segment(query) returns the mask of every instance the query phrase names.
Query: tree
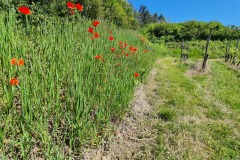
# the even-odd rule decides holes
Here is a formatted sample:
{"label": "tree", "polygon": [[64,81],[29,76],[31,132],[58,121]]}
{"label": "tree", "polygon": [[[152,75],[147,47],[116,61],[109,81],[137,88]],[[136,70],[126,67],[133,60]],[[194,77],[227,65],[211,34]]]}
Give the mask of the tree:
{"label": "tree", "polygon": [[162,13],[161,13],[159,17],[158,18],[159,22],[166,22],[166,20]]}
{"label": "tree", "polygon": [[103,18],[104,16],[104,9],[103,4],[104,4],[102,0],[90,0],[92,1],[86,0],[82,0],[77,3],[81,3],[84,7],[83,13],[82,14],[86,17],[91,19],[95,19],[101,17]]}
{"label": "tree", "polygon": [[150,23],[151,21],[151,17],[150,13],[147,8],[147,6],[141,5],[139,11],[139,20],[141,25],[143,26]]}
{"label": "tree", "polygon": [[154,14],[152,17],[152,23],[157,23],[158,21],[158,15],[159,14],[155,13]]}
{"label": "tree", "polygon": [[[134,16],[133,7],[127,0],[76,0],[72,3],[80,3],[84,7],[81,15],[89,19],[95,19],[99,18],[106,19],[114,23],[118,26],[126,28],[130,27],[133,28],[137,28],[138,22]],[[25,5],[31,8],[34,14],[31,17],[32,22],[37,24],[42,22],[45,17],[52,17],[56,16],[61,17],[68,17],[70,9],[67,9],[66,4],[67,1],[51,0],[23,0],[19,1],[9,0],[0,0],[0,7],[1,11],[9,12],[9,8],[16,8],[20,5]],[[19,16],[19,19],[24,19],[24,16]]]}
{"label": "tree", "polygon": [[134,14],[132,5],[130,4],[125,0],[120,1],[114,0],[103,0],[104,16],[104,18],[110,20],[118,26],[128,28],[126,27],[136,28],[137,23],[136,22]]}

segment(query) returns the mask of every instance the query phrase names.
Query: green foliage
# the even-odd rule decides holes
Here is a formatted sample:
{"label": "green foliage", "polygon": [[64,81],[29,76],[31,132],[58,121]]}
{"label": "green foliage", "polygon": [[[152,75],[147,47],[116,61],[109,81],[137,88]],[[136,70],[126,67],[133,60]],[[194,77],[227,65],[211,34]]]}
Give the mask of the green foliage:
{"label": "green foliage", "polygon": [[[138,24],[137,21],[134,16],[133,7],[125,0],[77,0],[73,1],[70,1],[74,3],[79,3],[83,5],[83,11],[81,12],[81,16],[85,19],[106,19],[112,22],[118,26],[120,27],[129,28],[137,28]],[[36,21],[40,21],[46,17],[46,18],[53,17],[64,17],[69,16],[70,8],[69,10],[66,6],[66,2],[68,1],[62,1],[54,0],[50,1],[40,0],[34,0],[28,1],[26,0],[16,1],[10,0],[12,1],[0,1],[0,7],[2,11],[8,12],[10,10],[8,9],[16,10],[17,7],[23,5],[30,7],[30,8],[33,12],[32,16],[32,19],[36,19]],[[22,16],[21,19],[25,19]]]}
{"label": "green foliage", "polygon": [[[204,51],[206,44],[206,40],[191,40],[193,41],[189,41],[185,42],[188,48],[188,51],[184,51],[187,52],[190,58],[198,59],[203,57],[204,55]],[[210,41],[210,44],[208,49],[209,57],[209,58],[213,59],[218,58],[222,58],[225,56],[226,52],[226,46],[228,43],[227,39],[223,41],[217,40],[214,41]],[[169,55],[176,57],[180,57],[181,49],[180,51],[181,42],[170,41],[165,43],[164,42],[160,43],[165,45],[165,47],[169,48]],[[235,54],[236,56],[240,56],[240,53],[236,48],[237,41],[236,40],[231,42],[231,48],[229,49],[229,53]],[[155,42],[159,44],[160,44],[159,40],[156,38]],[[238,49],[240,49],[239,47],[238,45]]]}
{"label": "green foliage", "polygon": [[148,35],[153,35],[160,39],[160,38],[164,36],[165,42],[174,41],[179,41],[186,40],[184,41],[199,40],[206,40],[209,34],[209,31],[211,28],[214,29],[212,35],[211,40],[218,40],[222,41],[226,39],[236,39],[240,36],[240,32],[237,27],[233,28],[227,27],[218,22],[209,22],[211,23],[192,21],[186,21],[188,22],[180,23],[162,23],[154,24],[154,26],[148,27],[147,25]]}
{"label": "green foliage", "polygon": [[152,16],[150,13],[148,9],[147,10],[147,6],[143,5],[141,5],[138,13],[137,14],[137,18],[141,26],[144,26],[148,24],[162,22],[160,23],[166,22],[166,20],[164,16],[163,15],[162,13],[159,17],[157,13],[154,13]]}
{"label": "green foliage", "polygon": [[147,6],[143,5],[141,5],[139,11],[139,20],[141,25],[143,26],[150,23],[151,21],[151,16],[149,10],[148,11]]}
{"label": "green foliage", "polygon": [[84,7],[83,15],[88,18],[93,19],[99,18],[102,17],[103,19],[104,12],[103,1],[101,0],[90,0],[92,1],[87,0],[83,0],[78,2],[81,3]]}
{"label": "green foliage", "polygon": [[166,22],[166,18],[164,17],[162,13],[161,13],[159,17],[158,18],[159,22]]}

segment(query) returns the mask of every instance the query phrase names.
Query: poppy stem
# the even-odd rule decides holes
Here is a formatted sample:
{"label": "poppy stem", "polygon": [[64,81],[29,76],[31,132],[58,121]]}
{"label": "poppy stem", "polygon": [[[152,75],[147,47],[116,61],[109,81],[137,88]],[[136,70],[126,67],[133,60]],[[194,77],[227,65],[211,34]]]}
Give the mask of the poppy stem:
{"label": "poppy stem", "polygon": [[29,21],[28,23],[28,17],[29,16],[25,15],[26,19],[26,31],[27,35],[30,35],[29,30],[29,23],[28,25]]}

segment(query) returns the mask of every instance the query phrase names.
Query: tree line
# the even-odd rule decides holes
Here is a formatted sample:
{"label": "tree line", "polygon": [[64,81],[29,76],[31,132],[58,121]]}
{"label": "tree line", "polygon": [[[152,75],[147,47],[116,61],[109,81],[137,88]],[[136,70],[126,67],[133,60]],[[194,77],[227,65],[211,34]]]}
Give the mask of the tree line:
{"label": "tree line", "polygon": [[162,13],[159,16],[158,13],[150,14],[149,9],[148,11],[147,6],[143,5],[141,5],[139,10],[140,11],[136,12],[136,20],[137,18],[140,26],[144,26],[148,24],[162,22],[166,22],[166,19]]}
{"label": "tree line", "polygon": [[219,22],[200,22],[193,20],[192,21],[188,21],[183,23],[165,23],[151,24],[147,26],[146,31],[149,36],[156,40],[157,39],[162,39],[166,42],[174,41],[178,42],[184,40],[184,41],[201,40],[205,40],[208,38],[210,30],[212,30],[211,36],[212,35],[211,41],[212,40],[221,40],[219,41],[238,39],[240,36],[240,28],[234,25],[226,26]]}
{"label": "tree line", "polygon": [[[158,13],[151,14],[146,5],[141,5],[138,11],[134,10],[132,5],[126,0],[73,0],[72,3],[81,3],[84,7],[83,11],[81,12],[81,16],[88,19],[96,19],[98,18],[107,20],[112,22],[116,25],[120,27],[129,28],[135,29],[140,27],[144,27],[148,35],[150,35],[150,39],[154,40],[163,38],[166,42],[171,41],[179,41],[183,40],[188,41],[196,39],[199,40],[206,40],[209,34],[209,31],[212,26],[216,26],[218,28],[213,31],[212,36],[212,40],[238,39],[239,35],[239,27],[233,26],[225,26],[218,22],[214,22],[208,23],[204,22],[190,21],[182,23],[169,23],[166,19],[163,14],[158,15]],[[64,17],[69,16],[69,11],[66,6],[67,1],[51,0],[0,0],[0,12],[7,12],[14,9],[17,13],[17,7],[23,5],[30,7],[34,14],[32,22],[33,21],[41,22],[45,18],[57,16],[60,17]],[[19,17],[23,19],[25,17]]]}
{"label": "tree line", "polygon": [[[82,13],[81,11],[81,16],[88,19],[105,19],[110,21],[116,24],[117,26],[122,27],[136,27],[138,26],[138,22],[136,18],[135,19],[135,14],[132,5],[127,2],[129,1],[123,0],[73,0],[70,2],[76,3],[80,3],[84,7]],[[16,10],[17,7],[23,5],[30,7],[34,14],[32,17],[36,17],[40,18],[45,17],[53,17],[55,16],[60,17],[64,17],[69,16],[69,11],[66,6],[67,1],[53,0],[17,0],[19,1],[13,0],[0,0],[0,10],[4,12],[8,12],[10,10]]]}
{"label": "tree line", "polygon": [[[73,0],[70,2],[76,3],[80,3],[84,7],[81,13],[82,17],[89,19],[96,19],[98,18],[107,20],[112,22],[119,27],[135,29],[146,25],[147,24],[161,22],[167,22],[163,14],[158,15],[157,13],[151,14],[145,5],[141,5],[139,11],[134,10],[133,6],[126,0]],[[42,21],[48,17],[65,17],[69,15],[69,11],[66,7],[66,3],[69,1],[51,0],[0,0],[0,12],[8,12],[11,10],[17,10],[16,8],[22,5],[30,7],[34,14],[32,17],[34,17],[36,21]]]}

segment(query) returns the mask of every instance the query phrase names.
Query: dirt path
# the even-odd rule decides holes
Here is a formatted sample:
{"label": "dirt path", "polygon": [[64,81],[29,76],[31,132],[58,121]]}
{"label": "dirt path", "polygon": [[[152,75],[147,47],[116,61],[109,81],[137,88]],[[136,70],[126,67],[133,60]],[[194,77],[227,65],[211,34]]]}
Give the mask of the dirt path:
{"label": "dirt path", "polygon": [[[150,98],[154,97],[155,93],[154,93],[158,85],[154,79],[157,73],[157,69],[155,67],[150,73],[146,84],[142,84],[137,87],[134,94],[134,98],[131,106],[131,110],[126,116],[120,125],[116,126],[117,130],[116,136],[112,140],[108,142],[103,143],[99,149],[93,149],[85,153],[84,159],[89,160],[91,159],[96,160],[113,160],[118,159],[122,160],[131,159],[155,159],[154,152],[156,148],[156,144],[155,140],[157,133],[156,129],[154,129],[154,126],[157,122],[151,114],[155,108],[150,103]],[[161,61],[159,60],[155,62],[158,64]]]}

